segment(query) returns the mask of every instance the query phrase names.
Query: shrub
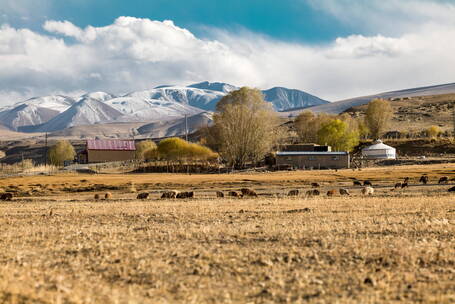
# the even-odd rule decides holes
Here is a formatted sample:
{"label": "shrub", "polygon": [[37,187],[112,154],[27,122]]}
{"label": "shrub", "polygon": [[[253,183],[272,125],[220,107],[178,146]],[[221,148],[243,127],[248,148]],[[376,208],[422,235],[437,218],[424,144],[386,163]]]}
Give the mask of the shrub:
{"label": "shrub", "polygon": [[428,137],[431,138],[435,138],[439,136],[442,132],[441,128],[433,125],[434,126],[430,126],[426,131]]}

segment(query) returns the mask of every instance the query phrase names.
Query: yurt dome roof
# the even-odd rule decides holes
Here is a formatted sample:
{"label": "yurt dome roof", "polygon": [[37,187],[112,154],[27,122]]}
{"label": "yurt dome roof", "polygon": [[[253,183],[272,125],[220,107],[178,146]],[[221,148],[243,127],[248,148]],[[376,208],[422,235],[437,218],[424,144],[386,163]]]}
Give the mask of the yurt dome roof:
{"label": "yurt dome roof", "polygon": [[363,149],[362,151],[377,150],[396,150],[396,149],[383,143],[381,140],[378,140],[374,142],[374,144]]}

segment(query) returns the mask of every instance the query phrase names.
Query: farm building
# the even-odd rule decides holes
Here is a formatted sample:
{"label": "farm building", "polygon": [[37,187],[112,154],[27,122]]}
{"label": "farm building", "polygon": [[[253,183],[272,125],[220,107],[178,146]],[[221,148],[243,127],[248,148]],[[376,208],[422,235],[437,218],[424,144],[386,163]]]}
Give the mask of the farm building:
{"label": "farm building", "polygon": [[86,149],[78,154],[78,159],[79,163],[98,163],[107,162],[124,161],[131,160],[135,158],[135,153],[136,149],[134,140],[87,140],[86,145]]}
{"label": "farm building", "polygon": [[348,152],[332,152],[330,146],[321,146],[313,144],[309,145],[298,145],[286,146],[283,150],[276,153],[276,163],[278,167],[291,167],[299,169],[341,169],[350,167],[350,156]]}
{"label": "farm building", "polygon": [[362,150],[362,156],[366,159],[372,160],[379,159],[396,159],[396,149],[390,146],[384,144],[381,140],[377,140],[374,144],[363,149]]}

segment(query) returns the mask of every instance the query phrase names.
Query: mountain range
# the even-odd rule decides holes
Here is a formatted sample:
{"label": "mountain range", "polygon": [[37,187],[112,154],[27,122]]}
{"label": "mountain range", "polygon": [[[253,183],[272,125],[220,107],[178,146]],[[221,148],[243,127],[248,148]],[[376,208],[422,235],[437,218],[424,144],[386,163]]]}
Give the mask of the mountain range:
{"label": "mountain range", "polygon": [[[212,121],[212,114],[216,107],[217,102],[227,94],[239,88],[229,84],[218,82],[203,82],[185,86],[162,85],[148,90],[131,92],[121,96],[103,92],[94,92],[75,97],[56,95],[33,98],[7,107],[0,108],[0,127],[5,133],[6,130],[30,133],[38,133],[51,132],[51,136],[65,136],[82,138],[90,136],[113,137],[125,136],[164,137],[184,134],[187,127],[190,133],[202,126],[210,125]],[[383,98],[391,100],[398,98],[435,95],[455,93],[455,83],[416,88],[382,93],[343,100],[335,102],[329,102],[302,91],[278,87],[262,91],[266,101],[270,102],[282,117],[294,117],[304,110],[334,114],[341,113],[353,107],[365,104],[375,98]]]}
{"label": "mountain range", "polygon": [[[213,83],[207,82],[202,82],[186,86],[159,86],[149,90],[137,91],[120,96],[103,92],[92,92],[76,98],[58,95],[39,97],[20,102],[0,110],[0,124],[14,131],[27,132],[55,132],[78,126],[113,123],[124,123],[145,122],[143,124],[171,122],[182,118],[186,116],[190,117],[215,110],[217,102],[227,94],[239,88],[229,84],[217,82]],[[302,108],[330,103],[329,102],[302,91],[276,87],[263,92],[266,101],[270,102],[277,111],[289,110],[295,108]]]}

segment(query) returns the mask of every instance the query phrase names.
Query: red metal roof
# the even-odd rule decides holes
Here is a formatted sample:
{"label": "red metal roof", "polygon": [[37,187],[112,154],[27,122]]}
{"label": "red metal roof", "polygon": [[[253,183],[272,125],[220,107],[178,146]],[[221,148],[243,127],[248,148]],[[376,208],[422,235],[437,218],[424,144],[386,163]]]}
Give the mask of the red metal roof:
{"label": "red metal roof", "polygon": [[134,141],[132,140],[87,140],[87,150],[106,150],[127,151],[134,151],[136,150]]}

